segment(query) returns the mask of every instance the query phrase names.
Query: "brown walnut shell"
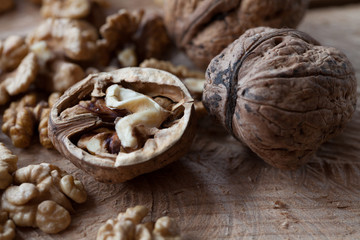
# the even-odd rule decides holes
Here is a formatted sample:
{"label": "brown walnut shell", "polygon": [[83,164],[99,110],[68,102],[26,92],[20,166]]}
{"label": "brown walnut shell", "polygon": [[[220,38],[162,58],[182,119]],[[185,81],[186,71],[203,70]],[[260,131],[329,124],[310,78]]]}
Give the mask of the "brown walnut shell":
{"label": "brown walnut shell", "polygon": [[335,48],[320,46],[318,42],[303,32],[290,29],[274,29],[261,27],[248,30],[240,38],[230,45],[212,60],[207,70],[203,98],[203,102],[208,111],[220,121],[235,138],[243,142],[265,161],[276,167],[286,169],[294,169],[307,162],[312,154],[316,151],[321,144],[341,131],[354,112],[356,103],[356,81],[353,69],[346,56]]}
{"label": "brown walnut shell", "polygon": [[184,49],[186,53],[192,61],[200,67],[206,67],[214,56],[220,53],[226,46],[235,40],[248,29],[255,27],[264,26],[279,28],[282,27],[288,27],[292,28],[296,27],[304,15],[309,1],[304,0],[216,0],[168,0],[164,2],[165,22],[169,35],[172,37],[178,47]]}
{"label": "brown walnut shell", "polygon": [[[181,81],[175,76],[164,71],[147,68],[137,68],[124,68],[112,72],[92,74],[69,89],[64,94],[55,104],[51,110],[49,121],[49,136],[58,151],[75,165],[95,177],[96,180],[103,182],[123,182],[133,178],[141,174],[150,172],[158,169],[178,159],[185,154],[190,146],[195,133],[194,130],[195,123],[193,102],[191,95]],[[139,149],[129,152],[120,152],[117,154],[106,154],[100,157],[92,154],[80,148],[76,144],[76,139],[82,134],[86,134],[94,129],[98,129],[104,126],[109,126],[109,121],[95,112],[89,112],[77,114],[62,119],[62,113],[68,109],[77,105],[80,101],[92,98],[103,98],[108,87],[113,84],[117,84],[125,88],[141,93],[150,97],[155,97],[160,96],[172,100],[175,104],[183,109],[183,113],[171,126],[163,127],[150,138],[146,140],[144,146]]]}

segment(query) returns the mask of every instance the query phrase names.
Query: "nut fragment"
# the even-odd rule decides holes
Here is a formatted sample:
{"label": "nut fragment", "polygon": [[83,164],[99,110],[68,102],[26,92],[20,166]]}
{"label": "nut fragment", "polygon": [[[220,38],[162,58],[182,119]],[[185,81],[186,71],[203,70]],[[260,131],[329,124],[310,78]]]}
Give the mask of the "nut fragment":
{"label": "nut fragment", "polygon": [[89,0],[60,0],[62,1],[56,0],[42,0],[42,4],[41,13],[44,18],[66,18],[77,19],[85,17],[90,13],[91,4]]}
{"label": "nut fragment", "polygon": [[6,189],[2,197],[1,204],[3,210],[8,212],[11,219],[19,226],[38,227],[43,231],[47,233],[56,233],[63,230],[69,225],[71,220],[69,214],[73,209],[67,196],[79,203],[86,201],[86,193],[81,183],[56,166],[43,163],[39,165],[31,165],[17,170],[14,175],[14,183],[19,185],[14,185]]}
{"label": "nut fragment", "polygon": [[6,72],[14,70],[20,63],[25,56],[26,56],[28,52],[28,48],[23,38],[19,36],[9,36],[6,40],[2,41],[0,41],[0,74]]}
{"label": "nut fragment", "polygon": [[46,41],[46,42],[50,49],[60,56],[65,56],[71,59],[76,60],[91,60],[94,56],[96,49],[96,41],[98,37],[97,34],[96,29],[89,24],[85,22],[80,20],[62,19],[56,19],[48,18],[41,24],[35,30],[35,31],[28,35],[27,42],[30,46],[39,41]]}
{"label": "nut fragment", "polygon": [[48,92],[63,92],[76,83],[82,79],[85,75],[84,71],[79,65],[62,60],[55,60],[50,62],[46,69],[41,74],[36,83],[39,88],[47,91]]}
{"label": "nut fragment", "polygon": [[208,0],[195,0],[193,1],[183,0],[164,1],[165,23],[169,34],[175,41],[177,46],[184,49],[189,57],[200,67],[206,67],[213,58],[232,42],[248,29],[260,26],[281,27],[296,27],[304,15],[309,1],[307,0],[283,0],[285,1],[271,0],[266,1],[260,0],[237,0],[233,1],[223,0],[216,1]]}
{"label": "nut fragment", "polygon": [[168,217],[163,217],[157,220],[154,228],[154,224],[152,222],[148,222],[143,224],[141,223],[143,219],[148,213],[148,209],[143,206],[137,206],[132,208],[128,208],[125,213],[120,213],[116,219],[109,219],[104,225],[99,228],[97,235],[97,240],[113,239],[125,239],[138,240],[145,239],[152,240],[150,239],[159,240],[161,239],[166,240],[179,240],[181,239],[178,227],[174,220]]}
{"label": "nut fragment", "polygon": [[24,148],[29,146],[31,142],[31,138],[32,138],[35,121],[32,108],[35,107],[36,101],[36,94],[27,94],[23,98],[16,102],[11,103],[9,108],[5,110],[3,117],[2,131],[11,138],[12,142],[15,147]]}
{"label": "nut fragment", "polygon": [[320,46],[317,42],[305,33],[290,29],[255,28],[247,31],[237,40],[229,46],[211,62],[207,70],[203,101],[210,114],[214,115],[227,129],[236,138],[246,144],[260,157],[273,166],[285,169],[294,169],[307,162],[311,156],[319,147],[323,143],[340,132],[355,111],[356,99],[356,80],[352,66],[344,54],[333,48]]}
{"label": "nut fragment", "polygon": [[51,234],[57,233],[64,230],[69,226],[71,222],[71,218],[69,212],[64,208],[60,205],[53,201],[49,200],[45,201],[44,201],[38,205],[36,216],[36,224],[43,232]]}
{"label": "nut fragment", "polygon": [[86,201],[87,197],[86,191],[85,191],[83,186],[81,182],[70,175],[66,175],[60,179],[60,187],[63,193],[73,200],[78,203],[83,203]]}
{"label": "nut fragment", "polygon": [[15,235],[15,225],[12,220],[8,219],[8,215],[6,212],[2,211],[0,211],[0,239],[3,240],[10,240],[14,239]]}
{"label": "nut fragment", "polygon": [[0,189],[6,189],[12,182],[12,174],[17,168],[17,163],[18,159],[16,155],[13,155],[11,151],[4,146],[4,144],[0,142]]}
{"label": "nut fragment", "polygon": [[107,17],[106,23],[100,28],[100,33],[103,38],[98,43],[98,47],[104,50],[99,54],[106,55],[107,61],[104,61],[104,55],[101,59],[101,65],[105,65],[110,61],[113,56],[111,56],[114,51],[118,53],[117,59],[118,58],[122,67],[134,66],[145,59],[153,57],[160,58],[166,50],[170,42],[170,41],[165,28],[162,17],[154,14],[150,14],[144,15],[144,11],[140,10],[130,12],[123,9],[117,13]]}
{"label": "nut fragment", "polygon": [[4,92],[4,98],[0,96],[0,103],[3,104],[7,102],[9,96],[14,96],[21,93],[26,92],[29,88],[31,83],[34,82],[37,73],[38,67],[34,53],[29,53],[21,62],[17,69],[12,72],[4,74],[5,75],[0,76],[0,84],[1,92]]}
{"label": "nut fragment", "polygon": [[56,100],[60,97],[60,93],[56,92],[54,93],[53,93],[49,96],[48,103],[43,104],[42,102],[38,103],[34,110],[35,116],[35,117],[39,123],[38,127],[39,137],[39,138],[41,145],[48,149],[53,148],[51,141],[48,136],[48,121],[51,108],[54,104]]}
{"label": "nut fragment", "polygon": [[123,88],[118,85],[113,85],[107,88],[105,100],[106,102],[106,106],[112,109],[124,109],[132,113],[120,119],[116,123],[115,128],[122,145],[126,148],[138,148],[139,146],[136,136],[133,135],[133,129],[137,126],[143,126],[145,131],[150,130],[150,128],[159,128],[163,121],[168,117],[169,113],[149,97],[132,90]]}
{"label": "nut fragment", "polygon": [[[69,89],[53,107],[49,118],[49,135],[55,147],[78,167],[93,175],[98,181],[113,182],[123,182],[139,175],[162,167],[184,155],[191,143],[191,139],[194,133],[193,100],[185,86],[175,76],[163,71],[147,68],[124,68],[113,72],[93,74]],[[169,103],[166,110],[154,100],[159,97],[168,99]]]}

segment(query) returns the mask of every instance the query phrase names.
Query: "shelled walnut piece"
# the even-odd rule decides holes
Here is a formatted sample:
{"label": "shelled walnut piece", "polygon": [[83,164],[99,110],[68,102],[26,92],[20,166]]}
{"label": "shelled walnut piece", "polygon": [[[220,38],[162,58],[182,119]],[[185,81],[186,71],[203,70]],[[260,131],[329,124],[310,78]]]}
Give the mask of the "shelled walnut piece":
{"label": "shelled walnut piece", "polygon": [[43,163],[39,165],[31,165],[18,169],[14,174],[14,182],[16,185],[9,186],[2,195],[1,204],[3,210],[9,213],[9,216],[14,222],[18,226],[37,227],[41,230],[47,233],[56,233],[62,231],[68,227],[71,221],[69,212],[74,211],[68,197],[78,203],[82,203],[86,201],[86,193],[82,184],[64,171],[53,165]]}
{"label": "shelled walnut piece", "polygon": [[6,148],[4,144],[0,142],[0,190],[6,189],[12,182],[12,173],[16,171],[17,167],[17,163],[18,159],[16,155],[13,155],[11,151],[7,148]]}
{"label": "shelled walnut piece", "polygon": [[57,92],[53,92],[49,97],[47,102],[42,101],[37,104],[33,111],[36,121],[38,124],[39,139],[42,146],[49,149],[53,148],[51,141],[48,136],[48,121],[51,108],[54,104],[56,100],[60,98],[61,94]]}
{"label": "shelled walnut piece", "polygon": [[0,74],[16,69],[22,60],[28,53],[28,48],[24,38],[19,36],[13,35],[8,37],[4,40],[0,42]]}
{"label": "shelled walnut piece", "polygon": [[260,26],[279,27],[296,27],[304,15],[308,4],[309,0],[285,0],[281,1],[273,0],[235,0],[231,1],[225,0],[214,1],[210,0],[195,0],[193,1],[183,0],[164,1],[164,17],[166,26],[170,36],[172,37],[178,47],[184,49],[186,53],[193,62],[200,67],[206,67],[214,56],[220,53],[225,47],[236,39],[248,29]]}
{"label": "shelled walnut piece", "polygon": [[[49,125],[49,136],[56,148],[76,165],[94,176],[97,180],[107,182],[123,182],[139,175],[162,167],[185,154],[190,145],[194,130],[195,120],[193,116],[193,100],[185,86],[175,76],[163,71],[147,68],[124,68],[108,73],[101,73],[89,75],[86,79],[69,89],[54,106],[50,114]],[[82,96],[79,100],[76,96]]]}
{"label": "shelled walnut piece", "polygon": [[29,53],[21,62],[19,66],[14,71],[0,75],[0,90],[1,94],[0,99],[0,105],[8,102],[10,96],[14,96],[26,92],[29,88],[31,83],[35,81],[36,76],[38,68],[36,57],[33,53]]}
{"label": "shelled walnut piece", "polygon": [[291,29],[275,29],[262,27],[248,30],[237,40],[231,44],[220,54],[212,60],[207,70],[203,101],[210,114],[215,116],[234,137],[250,147],[257,155],[273,166],[285,169],[294,169],[307,162],[322,143],[340,133],[350,119],[356,107],[356,81],[355,74],[350,62],[343,53],[336,49],[329,47],[320,46],[318,42],[305,33]]}
{"label": "shelled walnut piece", "polygon": [[[145,14],[145,12],[141,10],[136,10],[132,12],[122,9],[118,13],[108,16],[105,24],[101,26],[100,31],[102,38],[97,43],[98,47],[103,50],[99,53],[103,55],[101,58],[101,64],[106,66],[114,57],[118,60],[120,67],[126,67],[137,66],[139,62],[152,57],[158,58],[162,56],[168,48],[170,41],[168,36],[161,16],[154,14]],[[112,52],[117,56],[113,56]]]}
{"label": "shelled walnut piece", "polygon": [[12,220],[8,219],[8,215],[6,212],[2,211],[0,211],[0,239],[3,240],[11,240],[15,238],[15,225]]}
{"label": "shelled walnut piece", "polygon": [[38,76],[35,82],[37,88],[44,90],[48,92],[63,92],[80,80],[85,76],[83,69],[77,64],[64,59],[51,49],[46,41],[40,41],[36,42],[30,46],[30,50],[36,55],[39,67]]}
{"label": "shelled walnut piece", "polygon": [[44,18],[50,18],[48,17],[57,18],[65,18],[78,19],[86,17],[90,13],[91,3],[89,0],[64,0],[60,1],[56,0],[42,0],[42,2],[41,13]]}
{"label": "shelled walnut piece", "polygon": [[15,147],[24,148],[30,145],[33,134],[35,122],[34,114],[33,113],[33,109],[36,105],[37,99],[36,94],[32,93],[25,96],[18,101],[10,104],[9,108],[5,110],[3,117],[3,121],[2,130],[5,134],[9,136],[12,142]]}
{"label": "shelled walnut piece", "polygon": [[174,219],[167,217],[163,217],[158,219],[155,223],[151,222],[141,223],[146,215],[148,214],[148,209],[143,206],[137,206],[127,209],[125,213],[120,213],[116,219],[109,219],[104,225],[100,227],[98,231],[96,240],[117,239],[139,240],[143,239],[152,240],[180,240],[181,238],[179,228],[176,223]]}
{"label": "shelled walnut piece", "polygon": [[48,18],[41,23],[34,31],[29,34],[26,40],[29,46],[41,41],[45,41],[50,49],[59,56],[68,57],[69,59],[81,61],[91,60],[94,58],[96,50],[96,42],[98,38],[97,32],[95,28],[85,21],[68,19],[65,18],[57,19]]}

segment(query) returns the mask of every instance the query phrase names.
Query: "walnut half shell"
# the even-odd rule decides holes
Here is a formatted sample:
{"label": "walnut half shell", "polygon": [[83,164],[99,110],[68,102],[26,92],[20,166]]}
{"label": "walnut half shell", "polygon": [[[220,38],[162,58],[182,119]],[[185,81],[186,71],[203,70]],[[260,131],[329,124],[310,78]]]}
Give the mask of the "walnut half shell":
{"label": "walnut half shell", "polygon": [[195,123],[193,101],[190,94],[181,81],[175,76],[164,71],[147,68],[123,68],[114,72],[92,74],[72,87],[56,102],[51,111],[49,122],[49,135],[55,147],[78,167],[92,175],[99,181],[106,182],[123,182],[144,173],[150,172],[160,168],[174,161],[184,155],[191,144],[194,134],[194,127]]}

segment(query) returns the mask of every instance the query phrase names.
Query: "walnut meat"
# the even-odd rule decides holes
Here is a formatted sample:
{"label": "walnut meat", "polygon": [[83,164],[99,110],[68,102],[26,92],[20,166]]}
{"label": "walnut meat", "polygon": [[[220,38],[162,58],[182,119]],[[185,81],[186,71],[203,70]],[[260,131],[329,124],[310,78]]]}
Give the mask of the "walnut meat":
{"label": "walnut meat", "polygon": [[137,206],[127,209],[125,213],[120,213],[116,219],[109,219],[104,225],[99,228],[96,240],[116,239],[120,239],[139,240],[143,239],[152,240],[179,240],[181,239],[179,227],[178,226],[174,219],[167,217],[162,217],[158,219],[155,223],[151,222],[141,223],[143,219],[147,214],[149,210],[143,206]]}
{"label": "walnut meat", "polygon": [[16,155],[13,155],[11,151],[5,147],[3,143],[0,142],[0,189],[6,189],[12,182],[12,173],[16,171],[17,167],[17,163],[18,159]]}
{"label": "walnut meat", "polygon": [[166,72],[148,68],[125,68],[109,73],[99,73],[90,75],[85,79],[72,87],[56,102],[51,111],[49,122],[49,136],[56,148],[66,157],[72,161],[75,165],[94,176],[97,180],[105,182],[123,182],[144,173],[150,172],[160,168],[182,156],[190,146],[194,132],[193,101],[187,89],[178,78]]}
{"label": "walnut meat", "polygon": [[1,205],[3,210],[8,212],[9,216],[17,226],[33,227],[37,227],[41,230],[47,233],[57,233],[67,228],[71,222],[71,218],[69,213],[74,211],[68,197],[78,203],[83,203],[86,199],[86,193],[81,182],[75,179],[59,168],[53,165],[43,163],[39,165],[31,165],[18,169],[14,174],[14,184],[6,189],[1,198]]}
{"label": "walnut meat", "polygon": [[0,97],[0,105],[5,104],[9,100],[10,96],[14,96],[27,91],[32,83],[34,82],[37,74],[38,68],[36,57],[33,53],[29,53],[21,62],[17,69],[11,72],[4,74],[0,77],[0,93],[2,94]]}
{"label": "walnut meat", "polygon": [[74,20],[62,18],[60,19],[56,19],[48,18],[41,24],[30,34],[28,36],[26,40],[30,46],[41,41],[45,41],[50,49],[58,55],[67,57],[73,60],[84,61],[93,59],[96,51],[96,41],[98,38],[97,32],[95,28],[86,22],[81,20]]}
{"label": "walnut meat", "polygon": [[0,211],[0,239],[3,240],[10,240],[15,238],[15,225],[12,220],[8,219],[8,215],[6,212],[2,211]]}
{"label": "walnut meat", "polygon": [[341,131],[354,112],[356,103],[356,80],[352,66],[344,54],[333,48],[321,46],[313,38],[302,32],[290,29],[255,28],[247,31],[237,40],[226,48],[223,52],[213,59],[207,69],[203,100],[204,104],[208,111],[220,121],[234,137],[247,145],[260,157],[273,166],[285,169],[294,169],[307,162],[311,156],[321,144]]}
{"label": "walnut meat", "polygon": [[167,34],[163,20],[161,16],[154,14],[146,14],[141,10],[130,12],[122,8],[118,13],[108,16],[104,25],[100,27],[100,32],[103,39],[98,41],[98,47],[103,50],[99,54],[106,55],[101,57],[101,65],[106,65],[112,57],[114,51],[117,53],[120,67],[135,66],[145,59],[153,57],[157,58],[161,57],[168,48],[170,40]]}
{"label": "walnut meat", "polygon": [[15,36],[10,36],[3,41],[0,41],[0,74],[5,72],[14,70],[20,63],[25,56],[26,56],[28,52],[28,48],[23,37],[17,36],[13,35]]}
{"label": "walnut meat", "polygon": [[205,68],[216,55],[248,29],[259,26],[280,27],[295,27],[303,17],[309,0],[272,0],[268,1],[258,0],[223,0],[217,1],[207,0],[203,1],[197,0],[193,1],[185,0],[168,0],[164,2],[165,22],[169,34],[174,40],[177,46],[185,50],[187,55],[199,66]]}
{"label": "walnut meat", "polygon": [[90,13],[91,6],[91,2],[88,0],[60,0],[62,1],[54,0],[42,0],[42,4],[41,13],[44,18],[50,18],[48,17],[57,18],[66,18],[77,19],[85,17]]}
{"label": "walnut meat", "polygon": [[24,148],[28,147],[30,145],[33,134],[35,123],[35,119],[33,109],[36,105],[37,98],[36,94],[28,94],[16,102],[12,102],[9,107],[9,108],[5,110],[3,117],[2,131],[11,138],[12,143],[15,147]]}

